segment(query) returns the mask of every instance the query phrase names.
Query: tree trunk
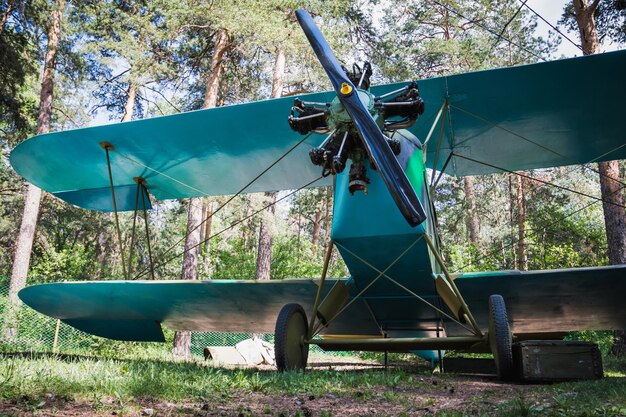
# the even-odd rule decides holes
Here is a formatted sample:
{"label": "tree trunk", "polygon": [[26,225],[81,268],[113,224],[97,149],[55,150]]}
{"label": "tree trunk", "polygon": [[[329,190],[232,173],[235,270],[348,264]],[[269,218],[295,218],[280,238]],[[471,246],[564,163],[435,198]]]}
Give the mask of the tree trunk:
{"label": "tree trunk", "polygon": [[248,220],[244,223],[244,227],[242,229],[242,246],[246,251],[250,246],[250,242],[251,232],[253,229],[253,219],[247,217],[251,215],[254,197],[254,194],[250,194],[245,197],[245,205],[243,213],[243,219],[248,218]]}
{"label": "tree trunk", "polygon": [[207,201],[205,204],[205,212],[204,237],[203,241],[205,251],[208,252],[210,249],[210,242],[209,240],[212,234],[212,225],[213,205],[213,201]]}
{"label": "tree trunk", "polygon": [[463,181],[464,183],[464,193],[468,208],[467,209],[467,226],[469,233],[470,240],[472,244],[477,245],[478,243],[479,223],[476,214],[476,205],[474,191],[474,185],[472,177],[464,177]]}
{"label": "tree trunk", "polygon": [[590,4],[589,5],[588,0],[573,0],[573,4],[580,36],[584,56],[597,53],[600,47],[600,43],[597,32],[594,16],[599,1],[597,0]]}
{"label": "tree trunk", "polygon": [[[273,239],[274,231],[273,225],[274,221],[275,210],[273,205],[276,200],[276,192],[265,193],[267,204],[273,204],[265,211],[261,220],[256,264],[255,279],[260,280],[269,280],[270,278]],[[282,93],[284,72],[285,70],[285,57],[283,49],[279,46],[276,50],[275,64],[274,66],[271,98],[276,98],[281,97]]]}
{"label": "tree trunk", "polygon": [[[187,231],[185,242],[185,250],[183,257],[182,279],[198,279],[198,257],[201,231],[202,213],[202,198],[191,198],[189,201]],[[222,28],[218,30],[213,54],[211,58],[210,69],[207,75],[207,83],[205,92],[204,109],[216,107],[219,90],[220,78],[223,68],[223,58],[228,46],[228,34],[227,30]],[[191,332],[187,331],[177,331],[175,334],[172,352],[174,356],[183,357],[190,357],[191,353],[190,349],[191,345]]]}
{"label": "tree trunk", "polygon": [[188,280],[193,280],[198,279],[198,259],[200,239],[200,233],[202,218],[202,209],[200,204],[194,204],[202,201],[198,198],[190,198],[189,203],[188,212],[187,231],[181,276],[181,279]]}
{"label": "tree trunk", "polygon": [[269,280],[270,278],[273,240],[274,233],[273,226],[273,220],[275,213],[275,207],[273,204],[276,200],[276,192],[271,192],[269,193],[265,193],[264,205],[270,205],[264,212],[259,231],[259,238],[256,265],[255,278],[257,280]]}
{"label": "tree trunk", "polygon": [[[21,304],[17,294],[25,286],[36,229],[42,192],[38,187],[29,184],[26,192],[24,209],[19,233],[16,240],[9,292],[9,296],[11,305],[5,315],[5,337],[10,339],[16,335],[18,326],[17,319],[17,310]],[[49,133],[50,129],[54,84],[54,74],[56,65],[57,53],[60,40],[62,19],[65,7],[65,0],[56,0],[50,18],[48,30],[48,38],[41,86],[39,110],[37,125],[37,134]]]}
{"label": "tree trunk", "polygon": [[[207,218],[206,213],[207,207],[206,203],[203,198],[201,210],[201,218],[204,225],[205,223]],[[203,225],[200,229],[200,242],[204,242],[205,240],[205,229]],[[202,247],[205,244],[201,244]]]}
{"label": "tree trunk", "polygon": [[614,265],[626,263],[626,210],[624,209],[625,201],[621,188],[620,179],[619,165],[618,161],[600,162],[599,165],[601,193],[603,200],[603,210],[604,214],[608,248],[608,256],[610,264]]}
{"label": "tree trunk", "polygon": [[512,180],[515,175],[513,174],[509,174],[508,177],[509,204],[509,221],[511,241],[512,241],[511,246],[512,257],[511,268],[517,268],[517,251],[514,243],[515,237],[515,228],[514,211],[514,207],[516,204],[516,199],[513,190]]}
{"label": "tree trunk", "polygon": [[0,34],[1,36],[3,32],[6,24],[11,13],[14,1],[15,0],[10,0],[7,5],[7,8],[3,14],[2,18],[0,20]]}
{"label": "tree trunk", "polygon": [[323,199],[317,202],[314,214],[312,234],[311,244],[312,242],[313,250],[314,254],[317,254],[318,247],[320,234],[322,226],[322,212],[324,204]]}
{"label": "tree trunk", "polygon": [[105,267],[108,256],[107,250],[108,242],[108,238],[110,231],[105,228],[103,228],[98,234],[96,242],[95,255],[98,266],[96,270],[96,274],[95,279],[100,280],[103,276],[105,272]]}
{"label": "tree trunk", "polygon": [[133,117],[137,93],[137,85],[135,81],[130,81],[129,86],[127,92],[127,97],[126,104],[124,108],[124,114],[121,120],[123,122],[131,121]]}
{"label": "tree trunk", "polygon": [[[598,162],[603,208],[608,247],[608,256],[610,264],[621,264],[626,263],[626,211],[624,207],[624,197],[620,188],[621,178],[618,161]],[[597,8],[598,1],[589,4],[587,0],[574,0],[573,3],[584,55],[595,54],[600,50],[600,44],[595,23],[594,14]]]}
{"label": "tree trunk", "polygon": [[213,200],[205,200],[202,209],[202,220],[203,226],[201,226],[201,245],[200,243],[201,252],[204,254],[202,266],[202,271],[205,277],[210,278],[212,273],[210,259],[210,240],[212,233],[212,226],[213,204]]}
{"label": "tree trunk", "polygon": [[331,220],[332,220],[331,212],[332,208],[332,187],[328,186],[325,190],[326,195],[325,202],[325,206],[324,225],[326,237],[324,244],[324,253],[328,252],[328,248],[330,240],[332,224]]}
{"label": "tree trunk", "polygon": [[282,97],[283,83],[285,68],[286,59],[282,47],[277,47],[276,52],[275,63],[274,67],[272,85],[272,89],[270,98],[278,98]]}
{"label": "tree trunk", "polygon": [[528,269],[528,265],[525,241],[525,223],[526,219],[524,195],[524,184],[522,176],[516,175],[516,186],[517,190],[516,199],[517,210],[518,232],[518,254],[517,258],[518,262],[517,269],[524,271]]}
{"label": "tree trunk", "polygon": [[203,107],[204,109],[216,107],[220,82],[220,77],[223,70],[223,58],[228,46],[228,31],[222,27],[217,33],[217,37],[215,41],[214,51],[211,59],[210,70],[207,75],[207,81],[205,93],[205,98]]}
{"label": "tree trunk", "polygon": [[[200,226],[202,219],[201,199],[199,198],[190,198],[189,202],[187,228],[187,235],[185,241],[185,251],[183,257],[183,263],[181,275],[181,279],[190,280],[194,280],[198,279],[198,258],[200,238]],[[187,358],[191,356],[191,331],[177,331],[175,334],[172,353],[175,357]]]}

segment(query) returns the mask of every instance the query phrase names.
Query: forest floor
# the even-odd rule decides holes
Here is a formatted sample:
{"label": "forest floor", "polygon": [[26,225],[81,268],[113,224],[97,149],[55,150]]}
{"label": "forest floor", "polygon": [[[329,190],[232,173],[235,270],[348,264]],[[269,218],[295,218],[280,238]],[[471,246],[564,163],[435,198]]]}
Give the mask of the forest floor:
{"label": "forest floor", "polygon": [[626,359],[605,359],[605,378],[597,381],[538,385],[504,383],[489,375],[435,374],[424,365],[401,359],[394,361],[387,370],[376,361],[344,356],[314,355],[311,367],[304,373],[278,373],[269,369],[230,369],[214,367],[210,362],[181,362],[161,360],[96,358],[80,356],[22,355],[2,354],[0,358],[0,416],[309,416],[462,416],[467,415],[538,416],[626,416]]}

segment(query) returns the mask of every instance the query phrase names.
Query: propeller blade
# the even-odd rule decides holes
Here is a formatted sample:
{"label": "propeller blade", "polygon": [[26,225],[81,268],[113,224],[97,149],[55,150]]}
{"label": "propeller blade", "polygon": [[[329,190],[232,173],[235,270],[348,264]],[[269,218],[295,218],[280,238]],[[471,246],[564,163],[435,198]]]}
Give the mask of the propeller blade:
{"label": "propeller blade", "polygon": [[356,89],[345,73],[324,37],[308,12],[300,9],[296,11],[297,18],[317,57],[327,74],[340,100],[356,127],[370,157],[378,169],[397,206],[409,224],[414,228],[427,218],[424,209],[413,188],[387,142],[387,138],[382,132],[359,97]]}

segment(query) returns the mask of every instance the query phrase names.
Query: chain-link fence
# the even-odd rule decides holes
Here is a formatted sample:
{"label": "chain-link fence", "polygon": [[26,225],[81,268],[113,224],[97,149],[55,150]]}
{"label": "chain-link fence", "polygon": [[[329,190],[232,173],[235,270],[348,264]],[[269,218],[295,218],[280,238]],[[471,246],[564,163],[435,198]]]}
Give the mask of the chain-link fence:
{"label": "chain-link fence", "polygon": [[[143,356],[166,356],[170,354],[172,348],[173,332],[164,328],[167,343],[146,343],[114,341],[85,333],[53,318],[41,314],[23,304],[15,314],[13,322],[17,331],[9,337],[6,333],[9,319],[9,311],[8,282],[0,282],[0,348],[0,352],[53,352],[63,354],[75,354],[113,356],[141,354]],[[232,346],[253,336],[249,333],[193,332],[191,340],[191,354],[202,359],[204,348],[208,346]],[[254,334],[268,342],[273,343],[273,334],[258,335]]]}

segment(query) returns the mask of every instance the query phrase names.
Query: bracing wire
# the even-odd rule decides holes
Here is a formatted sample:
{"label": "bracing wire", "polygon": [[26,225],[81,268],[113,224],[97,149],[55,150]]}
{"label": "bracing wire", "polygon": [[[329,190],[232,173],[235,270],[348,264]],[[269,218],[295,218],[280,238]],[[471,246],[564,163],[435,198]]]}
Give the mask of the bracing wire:
{"label": "bracing wire", "polygon": [[450,12],[462,18],[467,20],[471,23],[475,24],[480,27],[484,30],[499,38],[506,40],[506,41],[542,61],[547,62],[545,58],[541,56],[529,49],[515,42],[509,38],[502,36],[496,32],[486,26],[481,24],[478,20],[474,19],[470,19],[454,9],[442,3],[437,0],[431,0],[436,4],[444,8]]}
{"label": "bracing wire", "polygon": [[[214,238],[232,229],[236,226],[265,210],[284,200],[305,188],[309,187],[324,177],[321,176],[317,178],[281,197],[275,201],[266,205],[250,214],[234,222],[227,227],[212,235],[205,239],[160,263],[155,263],[155,269],[158,265],[160,267],[169,263],[183,255],[189,251],[204,244]],[[148,270],[144,268],[145,269],[141,271],[132,279],[138,279],[147,273]]]}
{"label": "bracing wire", "polygon": [[522,0],[522,3],[511,17],[505,24],[499,33],[496,40],[494,44],[494,48],[495,47],[502,37],[502,36],[507,28],[519,14],[524,5],[528,0]]}
{"label": "bracing wire", "polygon": [[[310,133],[305,136],[266,168],[262,171],[228,199],[225,203],[219,206],[213,213],[190,230],[188,230],[184,236],[175,242],[160,255],[164,256],[171,251],[188,237],[192,233],[204,224],[227,205],[245,191],[250,186],[287,156],[294,150],[307,140],[312,135]],[[121,154],[122,156],[130,161],[135,163],[156,173],[162,175],[197,191],[201,191],[192,187],[157,170],[151,168],[129,156]],[[146,271],[146,268],[138,273],[141,274]],[[208,193],[202,193],[206,195]]]}
{"label": "bracing wire", "polygon": [[[580,162],[552,149],[529,138],[503,126],[474,113],[454,105],[451,105],[451,107],[493,127],[500,129],[522,140],[527,142],[568,161],[569,163],[578,165]],[[584,167],[603,177],[619,183],[622,185],[626,185],[625,183],[617,179],[602,173],[598,170],[591,167]],[[594,161],[611,153],[625,146],[621,145],[593,160]],[[467,140],[456,143],[457,147],[472,139],[465,139]],[[455,154],[456,157],[461,155]]]}
{"label": "bracing wire", "polygon": [[515,171],[511,170],[471,158],[470,157],[454,153],[453,152],[453,156],[495,169],[505,172],[513,174],[533,181],[538,182],[566,191],[609,204],[626,209],[626,206],[606,200],[600,197],[595,196],[575,190],[537,178]]}
{"label": "bracing wire", "polygon": [[[493,250],[457,268],[456,271],[460,272],[469,266],[478,264],[481,260],[492,256],[506,249],[507,250],[520,242],[520,238],[516,238],[506,245]],[[595,199],[595,200],[566,214],[555,222],[549,230],[552,231],[556,231],[557,227],[563,222],[576,214],[585,210],[595,204],[599,203],[602,199]],[[537,237],[538,229],[527,229],[528,234],[525,238]],[[626,189],[626,185],[623,185],[609,195],[612,195]],[[576,235],[582,238],[587,237],[575,231],[574,232]],[[517,174],[515,171],[513,174]]]}
{"label": "bracing wire", "polygon": [[520,0],[523,4],[519,7],[525,7],[538,17],[560,35],[581,51],[583,51],[583,50],[582,46],[576,43],[547,20],[540,14],[537,12],[527,4],[527,0]]}

